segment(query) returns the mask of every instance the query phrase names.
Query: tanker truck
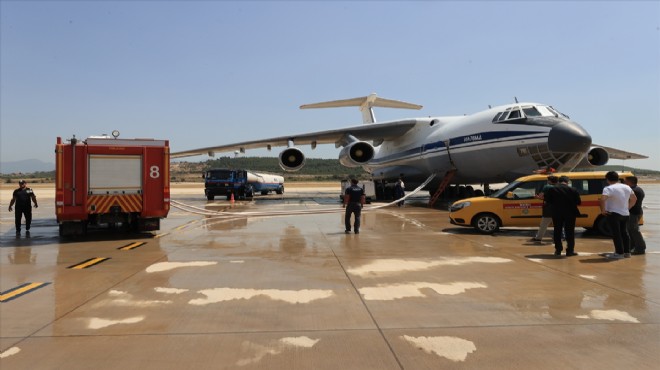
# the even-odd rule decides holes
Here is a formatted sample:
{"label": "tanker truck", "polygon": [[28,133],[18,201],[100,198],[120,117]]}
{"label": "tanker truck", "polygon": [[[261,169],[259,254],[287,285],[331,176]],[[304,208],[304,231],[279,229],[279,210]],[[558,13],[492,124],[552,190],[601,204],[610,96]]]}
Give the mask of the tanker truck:
{"label": "tanker truck", "polygon": [[277,194],[283,194],[284,190],[284,178],[278,175],[263,173],[258,173],[253,171],[241,169],[209,169],[202,175],[205,180],[205,195],[208,200],[213,200],[216,195],[226,196],[228,201],[233,194],[236,199],[244,199],[251,200],[256,192],[265,195],[274,192]]}

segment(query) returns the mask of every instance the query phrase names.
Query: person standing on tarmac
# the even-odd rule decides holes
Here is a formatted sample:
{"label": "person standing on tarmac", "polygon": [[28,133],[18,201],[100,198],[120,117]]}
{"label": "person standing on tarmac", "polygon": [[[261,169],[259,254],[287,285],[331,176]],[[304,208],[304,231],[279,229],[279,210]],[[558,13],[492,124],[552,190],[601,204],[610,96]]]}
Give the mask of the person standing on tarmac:
{"label": "person standing on tarmac", "polygon": [[554,230],[553,237],[555,248],[554,256],[560,256],[563,249],[562,240],[562,230],[564,231],[567,244],[566,249],[566,257],[579,255],[575,251],[575,235],[574,235],[576,219],[580,213],[578,207],[581,203],[580,195],[576,189],[568,186],[569,178],[565,176],[561,176],[558,181],[559,185],[552,187],[545,196],[545,201],[550,204],[552,211],[552,219]]}
{"label": "person standing on tarmac", "polygon": [[612,233],[612,237],[615,249],[615,253],[604,255],[609,259],[631,258],[630,247],[630,238],[627,229],[628,220],[630,216],[629,209],[633,207],[637,200],[635,193],[628,185],[620,183],[618,173],[614,171],[609,171],[606,175],[606,180],[608,184],[603,190],[600,204],[601,214],[606,217],[606,221]]}
{"label": "person standing on tarmac", "polygon": [[631,255],[641,255],[645,254],[646,244],[644,239],[639,229],[639,221],[643,214],[642,203],[645,196],[643,189],[637,186],[638,180],[635,176],[625,177],[625,182],[633,191],[637,199],[633,207],[629,209],[630,216],[628,221],[627,228],[630,237],[631,245]]}
{"label": "person standing on tarmac", "polygon": [[558,182],[558,177],[553,175],[547,176],[547,183],[542,189],[540,193],[536,195],[537,199],[543,200],[542,212],[542,216],[538,231],[534,237],[529,241],[541,242],[546,232],[547,228],[552,221],[552,210],[551,205],[544,199],[550,189],[556,186]]}
{"label": "person standing on tarmac", "polygon": [[358,180],[354,178],[350,180],[352,185],[345,190],[343,205],[346,209],[345,214],[345,233],[347,234],[351,232],[351,215],[355,214],[353,229],[355,234],[359,234],[361,214],[362,208],[366,201],[366,197],[362,188],[358,186]]}
{"label": "person standing on tarmac", "polygon": [[26,225],[26,235],[29,235],[30,231],[32,216],[32,206],[31,202],[34,202],[34,207],[38,208],[37,198],[31,188],[26,187],[26,180],[19,180],[19,187],[13,191],[13,195],[9,205],[9,211],[11,212],[14,205],[16,205],[15,212],[15,220],[16,234],[20,236],[21,226],[21,220],[24,214]]}
{"label": "person standing on tarmac", "polygon": [[[394,195],[395,199],[400,199],[404,197],[405,195],[405,185],[403,181],[403,177],[399,177],[399,178],[395,185],[394,191]],[[396,203],[400,207],[404,206],[404,200],[402,200]]]}

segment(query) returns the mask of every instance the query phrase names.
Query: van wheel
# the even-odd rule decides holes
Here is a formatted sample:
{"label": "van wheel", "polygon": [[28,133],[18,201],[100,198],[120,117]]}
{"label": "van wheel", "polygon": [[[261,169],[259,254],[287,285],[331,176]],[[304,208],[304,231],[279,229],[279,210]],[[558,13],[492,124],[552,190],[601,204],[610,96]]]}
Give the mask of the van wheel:
{"label": "van wheel", "polygon": [[491,234],[499,230],[500,225],[500,221],[494,214],[490,213],[483,213],[476,216],[473,220],[473,226],[480,232],[486,234]]}
{"label": "van wheel", "polygon": [[598,232],[602,235],[607,236],[612,236],[612,233],[610,228],[606,221],[606,217],[601,217],[596,221],[596,225],[595,227]]}
{"label": "van wheel", "polygon": [[207,196],[207,200],[211,201],[214,200],[214,195],[210,194],[208,195]]}
{"label": "van wheel", "polygon": [[276,190],[276,194],[280,195],[284,193],[284,187],[282,187],[284,186],[280,187]]}

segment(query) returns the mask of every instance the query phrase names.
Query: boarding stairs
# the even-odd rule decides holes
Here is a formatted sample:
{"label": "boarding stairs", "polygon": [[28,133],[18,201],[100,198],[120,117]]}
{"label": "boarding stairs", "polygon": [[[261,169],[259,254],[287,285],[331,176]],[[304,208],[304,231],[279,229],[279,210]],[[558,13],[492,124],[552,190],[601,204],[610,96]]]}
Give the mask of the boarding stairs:
{"label": "boarding stairs", "polygon": [[438,188],[435,192],[431,197],[428,204],[428,207],[433,207],[436,202],[450,183],[455,174],[457,170],[456,169],[452,169],[448,171],[447,171],[444,176]]}

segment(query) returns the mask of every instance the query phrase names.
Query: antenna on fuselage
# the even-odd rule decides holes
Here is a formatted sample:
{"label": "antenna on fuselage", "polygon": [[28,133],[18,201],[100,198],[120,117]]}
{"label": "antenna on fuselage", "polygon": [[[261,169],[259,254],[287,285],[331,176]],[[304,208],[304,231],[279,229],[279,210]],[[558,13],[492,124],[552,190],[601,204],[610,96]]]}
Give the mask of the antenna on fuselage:
{"label": "antenna on fuselage", "polygon": [[514,96],[515,103],[519,103],[517,97]]}

